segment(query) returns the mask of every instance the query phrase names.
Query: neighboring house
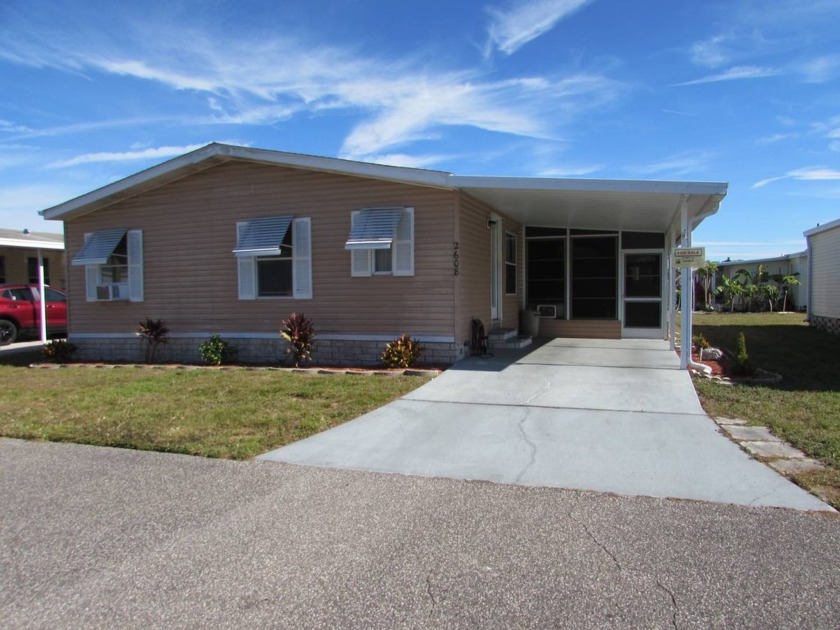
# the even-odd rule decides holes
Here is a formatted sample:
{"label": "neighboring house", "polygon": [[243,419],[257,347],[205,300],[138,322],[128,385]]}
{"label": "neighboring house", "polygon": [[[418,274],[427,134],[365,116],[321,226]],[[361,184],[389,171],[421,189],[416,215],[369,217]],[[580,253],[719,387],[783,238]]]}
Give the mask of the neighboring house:
{"label": "neighboring house", "polygon": [[804,232],[807,242],[810,261],[809,306],[808,310],[810,323],[813,327],[835,333],[840,333],[840,219]]}
{"label": "neighboring house", "polygon": [[803,311],[807,310],[809,277],[808,266],[808,250],[797,253],[762,259],[732,261],[728,260],[718,263],[718,278],[724,276],[731,279],[740,270],[745,270],[753,276],[757,273],[761,264],[769,277],[794,275],[800,283],[790,287],[788,297],[789,304],[788,309]]}
{"label": "neighboring house", "polygon": [[40,281],[38,275],[39,251],[44,263],[44,283],[62,289],[65,285],[65,275],[64,236],[59,234],[4,229],[0,229],[0,284],[36,284]]}
{"label": "neighboring house", "polygon": [[487,330],[518,328],[521,309],[540,310],[539,336],[640,337],[667,338],[674,290],[667,281],[670,254],[680,236],[717,211],[727,185],[703,183],[477,177],[232,146],[214,143],[42,212],[44,218],[64,221],[69,263],[70,338],[84,358],[136,360],[143,356],[135,331],[141,318],[163,318],[171,330],[171,342],[163,348],[165,360],[198,360],[198,346],[213,332],[233,342],[243,361],[277,362],[285,348],[278,333],[282,320],[294,311],[311,316],[318,333],[315,360],[326,363],[377,363],[386,343],[405,332],[420,340],[427,349],[425,362],[451,363],[469,354],[472,319],[480,319]]}

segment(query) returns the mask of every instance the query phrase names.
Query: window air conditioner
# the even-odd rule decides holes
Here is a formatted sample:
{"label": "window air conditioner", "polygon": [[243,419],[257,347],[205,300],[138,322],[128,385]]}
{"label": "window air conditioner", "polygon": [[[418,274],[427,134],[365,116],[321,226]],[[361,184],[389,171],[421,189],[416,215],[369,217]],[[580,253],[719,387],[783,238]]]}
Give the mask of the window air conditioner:
{"label": "window air conditioner", "polygon": [[556,305],[537,305],[537,310],[541,318],[556,318]]}
{"label": "window air conditioner", "polygon": [[97,285],[96,289],[97,301],[104,301],[127,300],[129,297],[128,283],[109,283]]}

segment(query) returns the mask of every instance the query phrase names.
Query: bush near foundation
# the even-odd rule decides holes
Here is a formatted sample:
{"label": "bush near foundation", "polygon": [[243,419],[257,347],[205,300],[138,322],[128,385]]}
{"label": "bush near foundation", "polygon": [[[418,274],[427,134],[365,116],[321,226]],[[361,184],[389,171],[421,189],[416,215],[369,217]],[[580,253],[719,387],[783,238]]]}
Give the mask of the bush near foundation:
{"label": "bush near foundation", "polygon": [[418,340],[413,340],[408,334],[404,334],[388,344],[387,345],[382,355],[382,360],[384,365],[389,368],[407,368],[414,367],[417,363],[424,349]]}

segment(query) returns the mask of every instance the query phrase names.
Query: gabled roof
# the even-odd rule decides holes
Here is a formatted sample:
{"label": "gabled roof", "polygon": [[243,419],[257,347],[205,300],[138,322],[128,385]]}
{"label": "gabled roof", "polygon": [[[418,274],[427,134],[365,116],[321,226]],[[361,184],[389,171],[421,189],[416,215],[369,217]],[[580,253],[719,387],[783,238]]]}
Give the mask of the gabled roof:
{"label": "gabled roof", "polygon": [[64,238],[62,234],[58,234],[41,232],[35,232],[7,229],[0,229],[0,246],[33,249],[60,250],[64,250]]}
{"label": "gabled roof", "polygon": [[87,214],[197,172],[234,160],[275,165],[463,192],[483,201],[521,223],[532,225],[562,225],[592,229],[616,229],[665,232],[673,223],[679,224],[681,198],[687,201],[689,218],[695,226],[705,217],[715,213],[727,191],[726,183],[666,182],[627,180],[604,180],[457,176],[446,172],[384,165],[213,143],[41,212],[46,219],[67,220]]}

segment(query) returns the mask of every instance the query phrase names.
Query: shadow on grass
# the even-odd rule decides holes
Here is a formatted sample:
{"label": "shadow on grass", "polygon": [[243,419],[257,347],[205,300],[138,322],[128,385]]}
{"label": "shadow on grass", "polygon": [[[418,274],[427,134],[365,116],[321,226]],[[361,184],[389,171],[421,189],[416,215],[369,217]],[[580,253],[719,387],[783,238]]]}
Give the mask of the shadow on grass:
{"label": "shadow on grass", "polygon": [[735,351],[738,333],[744,332],[748,352],[753,363],[758,367],[782,375],[782,382],[775,384],[763,384],[762,387],[792,391],[815,391],[840,392],[840,362],[836,359],[840,353],[840,335],[834,335],[805,326],[779,325],[708,325],[699,322],[692,327],[694,334],[702,333],[712,346]]}

